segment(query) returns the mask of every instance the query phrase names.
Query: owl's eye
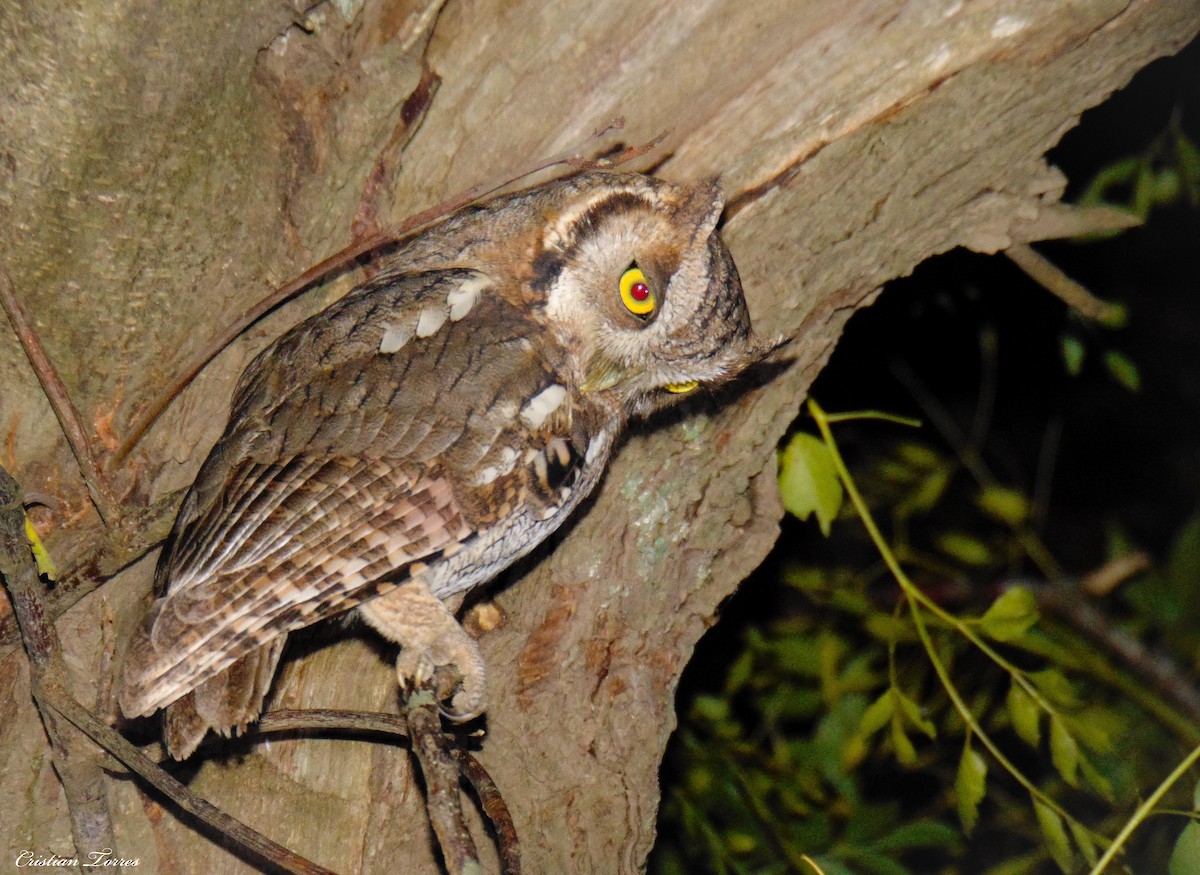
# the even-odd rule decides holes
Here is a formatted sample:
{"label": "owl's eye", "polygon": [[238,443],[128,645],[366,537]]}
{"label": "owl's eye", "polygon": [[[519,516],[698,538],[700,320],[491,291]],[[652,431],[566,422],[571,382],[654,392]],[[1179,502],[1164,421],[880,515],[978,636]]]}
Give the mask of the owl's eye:
{"label": "owl's eye", "polygon": [[625,270],[619,281],[619,288],[623,304],[634,315],[643,318],[654,312],[656,305],[655,295],[641,269],[635,263]]}
{"label": "owl's eye", "polygon": [[700,386],[699,381],[692,380],[684,382],[667,384],[664,389],[674,394],[684,394],[692,392]]}

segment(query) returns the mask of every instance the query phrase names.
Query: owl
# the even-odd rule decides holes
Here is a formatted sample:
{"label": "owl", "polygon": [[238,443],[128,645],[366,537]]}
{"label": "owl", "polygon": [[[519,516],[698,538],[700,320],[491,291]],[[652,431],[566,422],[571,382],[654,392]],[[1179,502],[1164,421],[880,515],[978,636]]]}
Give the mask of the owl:
{"label": "owl", "polygon": [[775,347],[755,338],[734,263],[715,229],[724,203],[713,181],[685,187],[638,174],[595,171],[556,181],[467,208],[394,249],[369,281],[282,336],[253,360],[236,386],[228,425],[201,468],[183,503],[156,570],[156,600],[128,647],[118,692],[121,709],[132,718],[165,709],[164,741],[175,758],[189,757],[210,728],[228,737],[258,718],[289,633],[352,609],[400,649],[396,669],[401,685],[440,678],[449,716],[465,719],[483,713],[486,670],[475,643],[453,616],[465,593],[495,577],[553,533],[598,483],[626,425],[699,389],[724,383]]}

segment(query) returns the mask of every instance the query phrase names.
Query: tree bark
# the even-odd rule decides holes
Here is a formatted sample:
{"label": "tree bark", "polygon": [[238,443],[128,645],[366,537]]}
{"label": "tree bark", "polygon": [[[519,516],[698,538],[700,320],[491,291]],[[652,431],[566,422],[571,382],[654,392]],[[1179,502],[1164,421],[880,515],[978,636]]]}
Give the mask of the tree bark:
{"label": "tree bark", "polygon": [[[667,132],[660,147],[633,164],[679,182],[719,173],[728,198],[724,236],[738,264],[759,332],[793,337],[788,367],[638,430],[625,442],[598,495],[553,543],[492,588],[508,622],[481,640],[490,671],[488,724],[481,755],[513,812],[528,872],[638,872],[654,840],[659,761],[674,725],[674,688],[694,646],[726,598],[772,547],[781,511],[774,482],[774,450],[852,313],[925,258],[960,245],[988,253],[1039,238],[1055,213],[1065,180],[1042,157],[1080,116],[1156,57],[1176,51],[1200,28],[1200,0],[868,0],[768,2],[453,0],[297,3],[233,0],[162,4],[150,0],[37,1],[0,8],[0,259],[104,457],[182,361],[271,288],[350,242],[356,216],[386,226],[472,186],[581,143],[617,115],[626,119],[620,140],[635,145]],[[278,841],[338,872],[437,872],[438,860],[404,748],[347,740],[277,740],[202,763],[191,786]],[[123,502],[140,504],[186,485],[223,425],[233,382],[251,356],[285,328],[344,293],[355,278],[343,275],[270,315],[207,368],[109,480]],[[0,459],[29,491],[54,495],[60,503],[33,516],[63,566],[86,554],[100,527],[75,463],[14,335],[0,330]],[[21,652],[0,663],[0,832],[10,853],[71,854],[71,831]],[[335,643],[315,634],[294,647],[272,695],[275,706],[395,710],[395,676],[377,644],[355,634]],[[248,863],[117,777],[108,785],[121,856],[160,872],[252,872]],[[144,558],[80,601],[57,622],[81,701],[94,702],[102,663],[101,616],[109,609],[120,641],[143,611],[153,556]],[[423,117],[422,64],[441,77]],[[379,183],[364,212],[359,199],[372,172]]]}

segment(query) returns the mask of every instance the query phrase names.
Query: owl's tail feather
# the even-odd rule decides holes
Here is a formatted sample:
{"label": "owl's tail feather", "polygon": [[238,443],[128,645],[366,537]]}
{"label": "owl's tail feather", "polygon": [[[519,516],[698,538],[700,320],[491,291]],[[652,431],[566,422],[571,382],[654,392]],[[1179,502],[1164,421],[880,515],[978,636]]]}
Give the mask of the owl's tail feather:
{"label": "owl's tail feather", "polygon": [[169,753],[177,760],[186,759],[194,752],[210,728],[227,737],[239,733],[259,717],[286,642],[286,635],[281,635],[265,646],[251,652],[165,708],[163,736]]}

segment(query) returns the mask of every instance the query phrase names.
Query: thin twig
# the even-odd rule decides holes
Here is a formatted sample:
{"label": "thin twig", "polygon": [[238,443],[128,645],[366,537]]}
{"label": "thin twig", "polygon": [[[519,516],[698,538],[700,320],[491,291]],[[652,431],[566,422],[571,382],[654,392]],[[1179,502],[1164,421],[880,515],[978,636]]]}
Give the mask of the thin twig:
{"label": "thin twig", "polygon": [[981,331],[979,340],[980,354],[980,381],[975,414],[970,433],[970,441],[973,446],[982,446],[985,442],[990,429],[995,407],[999,380],[998,357],[999,334],[993,326],[987,326]]}
{"label": "thin twig", "polygon": [[[981,487],[985,488],[997,486],[999,482],[986,463],[978,446],[972,444],[951,415],[905,362],[895,360],[891,367],[892,373],[910,393],[925,415],[955,452],[961,463]],[[1019,524],[1012,527],[1014,537],[1047,579],[1057,579],[1064,575],[1057,561],[1038,537],[1027,525]]]}
{"label": "thin twig", "polygon": [[[160,415],[206,365],[247,329],[276,307],[318,281],[351,267],[362,257],[382,248],[399,243],[446,216],[535,173],[561,165],[569,166],[575,171],[615,167],[652,150],[666,137],[664,132],[645,144],[623,148],[612,155],[599,158],[586,158],[578,148],[533,163],[499,180],[477,186],[410,217],[394,228],[377,233],[354,243],[308,269],[247,310],[228,327],[186,362],[174,380],[160,392],[130,428],[129,432],[109,461],[110,468],[120,465]],[[608,133],[623,126],[622,118],[592,134],[592,140],[598,140]]]}
{"label": "thin twig", "polygon": [[430,822],[438,839],[449,875],[460,875],[480,871],[476,848],[464,820],[460,801],[459,770],[446,736],[442,731],[438,699],[428,685],[408,693],[404,706],[408,723],[412,750],[422,771],[426,787],[426,805]]}
{"label": "thin twig", "polygon": [[260,719],[247,730],[247,735],[295,731],[312,731],[321,732],[336,731],[359,732],[374,732],[408,739],[408,723],[403,716],[381,712],[366,712],[337,709],[279,709],[263,714]]}
{"label": "thin twig", "polygon": [[96,461],[78,411],[71,400],[62,381],[46,353],[37,334],[16,297],[11,277],[0,267],[0,302],[45,393],[68,441],[92,500],[105,525],[111,525],[119,515],[118,504],[112,496]]}
{"label": "thin twig", "polygon": [[1015,244],[1004,250],[1004,254],[1018,267],[1041,286],[1086,318],[1109,325],[1120,317],[1122,307],[1099,299],[1081,284],[1067,276],[1063,271],[1027,244]]}
{"label": "thin twig", "polygon": [[[84,860],[90,851],[114,848],[112,829],[100,771],[93,757],[92,768],[82,768],[85,753],[91,759],[91,750],[83,750],[79,733],[60,731],[56,718],[61,717],[185,810],[190,812],[263,859],[297,875],[327,875],[331,873],[275,843],[201,799],[161,769],[79,703],[68,690],[73,685],[62,657],[56,633],[47,616],[36,571],[24,533],[24,516],[17,498],[20,488],[7,472],[0,466],[0,569],[7,586],[30,661],[32,692],[51,737],[56,759],[64,746],[68,757],[63,767],[55,762],[70,804],[77,854]],[[92,843],[99,834],[100,848]]]}
{"label": "thin twig", "polygon": [[[127,506],[115,526],[97,530],[91,544],[69,570],[60,571],[54,590],[42,594],[42,607],[51,623],[87,594],[93,591],[121,570],[139,559],[156,547],[167,537],[183,494],[182,490],[171,494],[145,508],[131,509]],[[22,645],[21,634],[13,615],[0,616],[0,661]]]}
{"label": "thin twig", "polygon": [[504,875],[520,875],[521,870],[519,841],[511,814],[499,790],[490,775],[473,755],[460,748],[453,748],[452,753],[458,762],[461,773],[472,786],[496,833]]}
{"label": "thin twig", "polygon": [[[248,731],[248,735],[295,731],[329,732],[333,731],[372,732],[408,738],[408,722],[399,715],[377,712],[363,712],[332,709],[282,709],[265,713]],[[507,875],[517,875],[521,872],[519,842],[511,815],[495,782],[474,756],[459,747],[450,750],[457,763],[460,773],[471,785],[496,834],[503,871]]]}
{"label": "thin twig", "polygon": [[1063,415],[1059,413],[1054,415],[1048,422],[1040,444],[1035,473],[1031,504],[1030,525],[1034,531],[1042,532],[1048,515],[1052,488],[1065,421]]}
{"label": "thin twig", "polygon": [[59,686],[44,691],[47,704],[76,726],[110,754],[164,795],[179,808],[197,817],[230,841],[244,848],[262,860],[297,875],[334,875],[331,871],[314,863],[271,840],[194,793],[163,770],[112,728],[104,724]]}
{"label": "thin twig", "polygon": [[1185,714],[1193,723],[1200,724],[1200,692],[1189,677],[1166,655],[1154,651],[1134,636],[1116,626],[1104,613],[1082,596],[1079,583],[1060,582],[1032,588],[1040,607],[1058,617],[1060,621],[1081,632],[1111,655],[1116,663],[1125,666]]}
{"label": "thin twig", "polygon": [[20,488],[10,475],[0,466],[0,572],[7,586],[15,616],[23,634],[29,659],[32,692],[50,742],[53,763],[63,788],[71,821],[77,858],[87,860],[93,852],[113,851],[115,842],[102,769],[85,737],[49,709],[42,690],[46,684],[66,684],[70,673],[61,656],[61,646],[54,628],[46,621],[40,597],[42,588],[25,533],[25,515],[19,500]]}
{"label": "thin twig", "polygon": [[1200,759],[1200,747],[1195,747],[1139,806],[1087,875],[1101,875],[1108,866],[1124,848],[1133,831],[1148,817],[1166,794]]}

